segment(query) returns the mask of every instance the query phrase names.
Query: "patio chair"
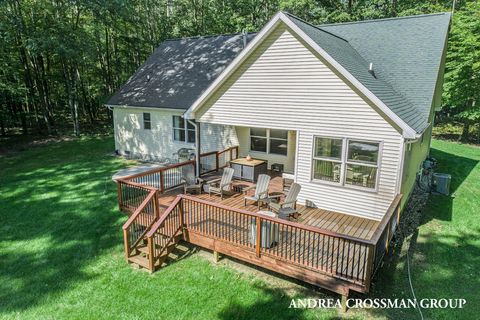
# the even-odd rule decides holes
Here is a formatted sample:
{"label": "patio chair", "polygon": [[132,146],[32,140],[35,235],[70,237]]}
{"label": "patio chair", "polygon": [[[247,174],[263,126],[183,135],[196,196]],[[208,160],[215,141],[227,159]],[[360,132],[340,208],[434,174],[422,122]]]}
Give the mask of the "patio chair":
{"label": "patio chair", "polygon": [[[258,177],[257,184],[243,189],[242,191],[245,193],[244,200],[244,204],[246,208],[247,202],[248,199],[257,203],[257,208],[260,209],[260,206],[261,202],[266,202],[261,200],[263,200],[269,199],[268,198],[268,189],[270,181],[270,176],[266,174],[260,174]],[[255,189],[255,194],[252,196],[247,196],[246,193],[248,190],[252,190]]]}
{"label": "patio chair", "polygon": [[279,203],[271,201],[280,196],[270,197],[268,203],[269,209],[272,209],[277,212],[281,209],[288,208],[296,209],[296,204],[299,192],[300,192],[301,186],[297,183],[292,183],[292,184],[284,200],[285,201],[277,202]]}
{"label": "patio chair", "polygon": [[202,185],[204,182],[204,180],[198,177],[196,177],[195,173],[195,169],[193,165],[182,166],[182,176],[181,180],[183,184],[184,188],[184,195],[185,193],[195,191],[193,192],[201,193]]}
{"label": "patio chair", "polygon": [[220,195],[222,200],[223,200],[223,196],[224,194],[228,194],[231,192],[232,186],[232,179],[234,171],[234,169],[230,168],[224,168],[222,177],[217,179],[211,180],[207,182],[209,188],[208,189],[209,195],[210,197],[211,193],[215,193]]}

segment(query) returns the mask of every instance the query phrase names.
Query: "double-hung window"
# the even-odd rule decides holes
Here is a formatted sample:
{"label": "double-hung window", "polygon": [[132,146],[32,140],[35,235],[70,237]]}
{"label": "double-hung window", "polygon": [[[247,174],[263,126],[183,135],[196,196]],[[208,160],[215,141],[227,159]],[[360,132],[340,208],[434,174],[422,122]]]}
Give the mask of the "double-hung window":
{"label": "double-hung window", "polygon": [[143,113],[143,128],[146,130],[150,130],[151,128],[151,114],[149,113]]}
{"label": "double-hung window", "polygon": [[288,145],[288,131],[286,130],[269,129],[259,128],[250,128],[250,150],[252,151],[263,152],[268,154],[287,155]]}
{"label": "double-hung window", "polygon": [[340,183],[342,163],[343,145],[343,139],[334,139],[330,138],[316,137],[314,143],[313,166],[313,179],[326,181]]}
{"label": "double-hung window", "polygon": [[195,142],[195,127],[191,123],[180,116],[173,116],[173,140],[176,141],[182,142],[193,143]]}
{"label": "double-hung window", "polygon": [[348,151],[346,161],[346,173],[345,184],[359,186],[374,189],[376,188],[376,181],[378,169],[379,148],[379,143],[367,142],[352,140],[347,140],[348,144]]}
{"label": "double-hung window", "polygon": [[312,173],[313,180],[327,181],[341,185],[347,185],[370,189],[376,189],[379,161],[380,143],[376,142],[368,142],[345,138],[314,137]]}

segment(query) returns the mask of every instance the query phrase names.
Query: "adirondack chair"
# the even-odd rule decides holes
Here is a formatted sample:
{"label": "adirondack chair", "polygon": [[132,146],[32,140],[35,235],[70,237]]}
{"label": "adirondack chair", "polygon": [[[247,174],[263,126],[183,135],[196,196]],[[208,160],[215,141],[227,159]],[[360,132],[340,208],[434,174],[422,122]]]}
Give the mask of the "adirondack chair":
{"label": "adirondack chair", "polygon": [[224,195],[230,193],[232,188],[232,178],[234,173],[234,169],[230,168],[224,168],[222,177],[217,179],[211,180],[207,182],[209,195],[211,195],[211,193],[215,193],[220,195],[222,200]]}
{"label": "adirondack chair", "polygon": [[285,201],[277,202],[279,203],[271,201],[278,197],[279,196],[269,198],[269,204],[268,202],[269,209],[272,209],[277,212],[281,209],[287,208],[296,209],[296,204],[299,192],[300,192],[301,186],[297,183],[292,183],[292,184],[284,200]]}
{"label": "adirondack chair", "polygon": [[198,177],[196,177],[195,173],[195,169],[193,165],[182,166],[182,178],[181,180],[183,184],[184,188],[184,195],[185,193],[194,191],[198,193],[201,193],[202,187],[203,182],[204,184],[204,180]]}
{"label": "adirondack chair", "polygon": [[[270,181],[270,176],[265,174],[260,174],[258,177],[257,184],[243,189],[243,190],[245,194],[244,199],[244,203],[245,207],[247,204],[247,200],[250,200],[256,202],[257,204],[258,209],[260,209],[260,204],[266,201],[261,201],[268,199],[268,189]],[[252,196],[247,196],[246,193],[248,190],[252,190],[255,189],[255,194]]]}

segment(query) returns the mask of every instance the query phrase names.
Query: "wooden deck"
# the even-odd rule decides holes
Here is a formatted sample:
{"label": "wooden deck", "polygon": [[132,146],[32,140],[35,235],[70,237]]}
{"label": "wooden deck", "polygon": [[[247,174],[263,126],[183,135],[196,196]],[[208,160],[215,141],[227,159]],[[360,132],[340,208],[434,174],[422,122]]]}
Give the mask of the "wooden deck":
{"label": "wooden deck", "polygon": [[[257,204],[249,201],[244,206],[244,194],[240,191],[253,183],[234,180],[233,184],[236,191],[222,200],[218,195],[199,194],[182,196],[183,190],[181,186],[182,168],[195,165],[193,160],[183,163],[118,180],[118,190],[119,208],[128,213],[130,217],[123,227],[126,260],[153,271],[160,267],[168,254],[181,239],[204,248],[328,289],[346,296],[352,290],[359,292],[369,292],[371,278],[380,265],[398,223],[401,195],[396,196],[381,221],[362,218],[318,208],[313,208],[297,205],[298,215],[290,221],[259,214]],[[228,154],[232,159],[238,151],[230,150],[215,153],[215,166],[210,174],[202,174],[202,178],[207,181],[218,177],[227,162],[223,157]],[[282,178],[271,173],[269,192],[282,192]],[[264,205],[260,210],[268,209]]]}
{"label": "wooden deck", "polygon": [[[309,208],[300,205],[296,206],[299,213],[299,218],[292,221],[318,228],[363,239],[370,240],[375,231],[379,225],[379,221],[354,216],[326,210],[318,208]],[[244,197],[242,193],[237,192],[221,200],[218,195],[198,194],[193,194],[194,197],[211,202],[218,203],[227,206],[252,212],[258,212],[257,204],[247,200],[247,207],[244,206]],[[183,189],[177,188],[159,196],[159,203],[161,208],[166,209],[173,201],[178,194],[183,193]],[[278,192],[282,191],[282,184],[280,176],[273,176],[270,185],[269,192]],[[239,188],[252,185],[252,183],[238,180],[234,180],[234,186]],[[214,174],[204,178],[208,181],[218,176]],[[259,210],[267,210],[265,204]]]}

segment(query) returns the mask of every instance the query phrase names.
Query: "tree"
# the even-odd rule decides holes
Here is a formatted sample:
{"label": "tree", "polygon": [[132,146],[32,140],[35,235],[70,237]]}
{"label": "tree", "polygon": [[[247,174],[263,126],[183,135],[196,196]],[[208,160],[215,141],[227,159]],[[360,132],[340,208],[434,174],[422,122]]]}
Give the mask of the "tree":
{"label": "tree", "polygon": [[457,120],[463,124],[463,128],[461,139],[466,142],[469,138],[470,126],[480,122],[480,2],[474,1],[466,4],[462,11],[457,11],[454,16],[453,22],[450,33],[449,45],[447,57],[445,78],[444,95],[444,100]]}

